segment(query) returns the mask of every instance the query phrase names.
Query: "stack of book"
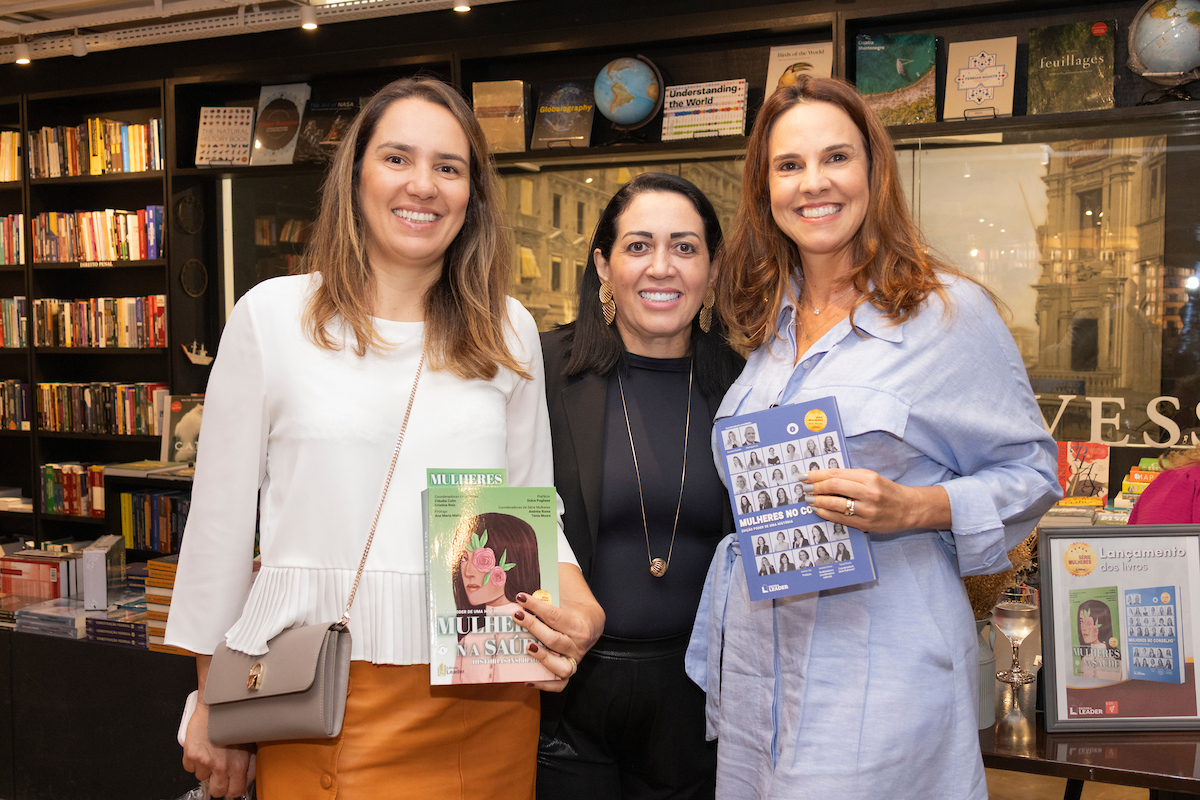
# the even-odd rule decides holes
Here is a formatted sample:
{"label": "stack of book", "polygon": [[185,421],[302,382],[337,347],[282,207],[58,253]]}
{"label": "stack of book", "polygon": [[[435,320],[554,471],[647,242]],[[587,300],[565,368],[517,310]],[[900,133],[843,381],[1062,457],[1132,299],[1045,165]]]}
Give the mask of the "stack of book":
{"label": "stack of book", "polygon": [[1039,528],[1071,527],[1092,525],[1098,510],[1098,506],[1086,505],[1057,505],[1050,508],[1043,516],[1038,524]]}
{"label": "stack of book", "polygon": [[120,598],[106,611],[90,611],[85,619],[85,635],[88,640],[98,642],[142,649],[146,649],[148,645],[148,625],[145,595],[130,593]]}
{"label": "stack of book", "polygon": [[27,316],[27,300],[23,295],[9,298],[0,298],[0,347],[10,347],[14,348],[27,346],[26,326]]}
{"label": "stack of book", "polygon": [[0,430],[30,430],[31,424],[31,415],[30,388],[28,384],[16,379],[0,380]]}
{"label": "stack of book", "polygon": [[0,131],[0,182],[11,182],[20,180],[20,135],[18,131]]}
{"label": "stack of book", "polygon": [[1132,467],[1122,480],[1122,490],[1114,499],[1113,504],[1116,509],[1132,509],[1141,494],[1158,475],[1161,471],[1161,466],[1157,458],[1142,458],[1137,466]]}
{"label": "stack of book", "polygon": [[28,606],[44,602],[42,598],[38,598],[4,593],[0,593],[0,628],[11,630],[15,629],[16,623],[16,612]]}
{"label": "stack of book", "polygon": [[35,633],[69,639],[81,639],[85,637],[85,621],[88,613],[82,600],[69,597],[60,597],[24,607],[15,612],[16,619],[15,630],[22,633]]}
{"label": "stack of book", "polygon": [[193,655],[185,650],[164,644],[165,628],[168,619],[179,555],[164,556],[147,561],[146,602],[148,648],[153,651],[189,655]]}
{"label": "stack of book", "polygon": [[160,435],[159,422],[161,411],[169,392],[167,384],[159,382],[123,383],[94,382],[90,383],[55,383],[36,384],[36,401],[39,429],[47,431],[129,435]]}
{"label": "stack of book", "polygon": [[81,125],[45,127],[28,133],[30,175],[33,179],[116,173],[140,172],[163,169],[163,123],[161,119],[151,119],[146,125],[92,117]]}
{"label": "stack of book", "polygon": [[24,241],[23,214],[18,213],[0,217],[0,264],[7,265],[24,265]]}
{"label": "stack of book", "polygon": [[33,303],[35,347],[166,348],[166,295],[150,295],[142,297],[99,297],[86,300],[66,300],[51,298],[35,299]]}
{"label": "stack of book", "polygon": [[150,205],[135,212],[109,208],[101,211],[43,212],[32,218],[32,240],[34,261],[41,263],[84,262],[126,260],[148,260],[161,258],[164,212],[162,205]]}
{"label": "stack of book", "polygon": [[104,514],[104,466],[99,464],[72,462],[48,463],[42,466],[43,502],[43,512],[50,514],[102,518]]}

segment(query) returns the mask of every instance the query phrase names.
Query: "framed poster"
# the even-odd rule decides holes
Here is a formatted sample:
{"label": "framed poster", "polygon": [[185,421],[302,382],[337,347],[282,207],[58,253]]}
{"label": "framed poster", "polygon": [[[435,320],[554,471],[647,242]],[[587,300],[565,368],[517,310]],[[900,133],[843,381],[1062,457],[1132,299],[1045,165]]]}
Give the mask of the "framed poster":
{"label": "framed poster", "polygon": [[1200,689],[1195,668],[1197,609],[1200,605],[1200,524],[1100,528],[1090,527],[1042,529],[1039,533],[1042,639],[1047,731],[1200,729]]}

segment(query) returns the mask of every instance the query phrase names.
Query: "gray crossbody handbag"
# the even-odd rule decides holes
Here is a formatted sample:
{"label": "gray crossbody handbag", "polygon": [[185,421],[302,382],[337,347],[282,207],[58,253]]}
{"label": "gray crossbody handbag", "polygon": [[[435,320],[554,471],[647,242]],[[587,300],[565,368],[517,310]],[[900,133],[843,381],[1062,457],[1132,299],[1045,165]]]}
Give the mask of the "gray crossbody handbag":
{"label": "gray crossbody handbag", "polygon": [[344,612],[337,622],[303,626],[287,629],[268,641],[268,653],[254,656],[230,649],[223,641],[214,652],[202,698],[209,707],[209,740],[219,746],[295,739],[334,738],[341,732],[346,703],[351,652],[351,634],[346,626],[405,434],[426,355],[423,350],[384,485]]}

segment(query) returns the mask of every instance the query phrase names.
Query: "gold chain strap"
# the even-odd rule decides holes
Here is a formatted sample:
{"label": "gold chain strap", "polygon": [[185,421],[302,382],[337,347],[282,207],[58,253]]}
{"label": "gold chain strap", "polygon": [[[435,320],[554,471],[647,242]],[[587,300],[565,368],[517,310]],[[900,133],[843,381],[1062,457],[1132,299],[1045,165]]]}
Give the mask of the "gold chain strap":
{"label": "gold chain strap", "polygon": [[397,462],[413,406],[416,392],[426,356],[426,351],[423,347],[397,441],[392,456],[379,502],[372,521],[364,549],[354,580],[344,613],[336,625],[340,629],[344,630],[350,620],[350,610],[354,601],[373,540],[382,508]]}

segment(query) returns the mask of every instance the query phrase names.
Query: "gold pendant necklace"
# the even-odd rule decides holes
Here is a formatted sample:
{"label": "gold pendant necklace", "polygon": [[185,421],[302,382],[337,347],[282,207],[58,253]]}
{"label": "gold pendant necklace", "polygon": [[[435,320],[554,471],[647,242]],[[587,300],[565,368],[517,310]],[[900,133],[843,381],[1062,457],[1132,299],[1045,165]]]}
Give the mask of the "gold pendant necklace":
{"label": "gold pendant necklace", "polygon": [[685,431],[683,455],[683,465],[679,495],[668,555],[665,561],[661,558],[656,558],[651,555],[648,530],[648,524],[644,504],[644,499],[637,458],[620,371],[617,373],[623,408],[631,449],[639,493],[650,571],[655,578],[662,578],[666,573],[672,556],[686,478],[686,464],[688,439],[690,428],[691,396],[694,374],[694,360],[689,366],[689,381],[687,397],[687,411],[685,421]]}

